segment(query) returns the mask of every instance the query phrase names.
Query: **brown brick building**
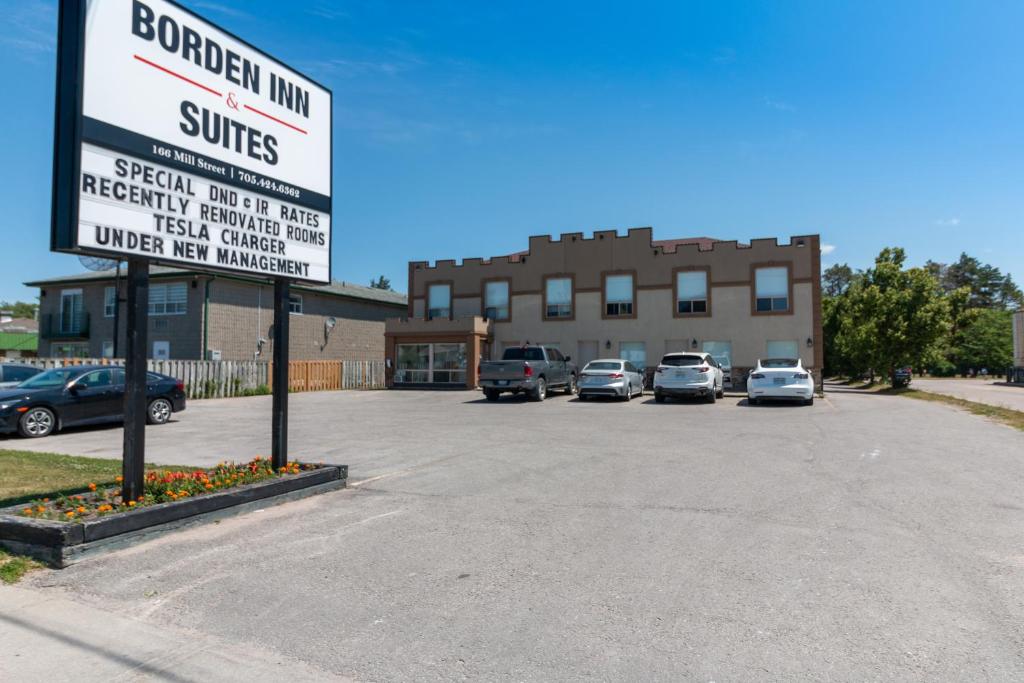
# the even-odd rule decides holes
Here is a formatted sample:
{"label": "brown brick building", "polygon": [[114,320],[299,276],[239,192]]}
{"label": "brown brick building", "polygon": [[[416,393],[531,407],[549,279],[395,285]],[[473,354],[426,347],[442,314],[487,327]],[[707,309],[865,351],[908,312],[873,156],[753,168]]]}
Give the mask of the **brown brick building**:
{"label": "brown brick building", "polygon": [[652,228],[636,228],[623,237],[614,231],[600,231],[587,238],[581,233],[530,237],[528,251],[502,257],[410,263],[406,319],[387,321],[388,357],[394,364],[394,384],[476,385],[476,365],[481,358],[498,357],[504,348],[529,343],[553,345],[580,365],[599,357],[625,358],[640,366],[653,366],[665,352],[695,350],[711,352],[731,373],[738,386],[757,359],[770,356],[799,356],[821,381],[823,346],[821,323],[820,244],[818,235],[795,236],[782,245],[775,239],[756,239],[749,244],[705,238],[653,241]]}
{"label": "brown brick building", "polygon": [[[270,359],[273,342],[273,285],[269,282],[233,276],[214,275],[175,268],[156,266],[150,268],[148,355],[152,358],[245,360]],[[291,286],[290,357],[297,360],[382,360],[384,356],[384,321],[408,310],[406,298],[403,294],[342,282],[321,286]],[[24,283],[40,289],[39,356],[110,357],[114,350],[115,274],[113,270],[66,276]],[[124,307],[121,303],[118,352],[124,353]],[[334,317],[335,326],[328,331],[327,320]]]}

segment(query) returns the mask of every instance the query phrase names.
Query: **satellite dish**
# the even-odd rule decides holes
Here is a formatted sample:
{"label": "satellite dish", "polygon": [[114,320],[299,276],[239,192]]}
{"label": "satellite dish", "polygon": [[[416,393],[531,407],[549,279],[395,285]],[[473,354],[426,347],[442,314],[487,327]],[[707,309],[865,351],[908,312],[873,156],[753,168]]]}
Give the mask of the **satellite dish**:
{"label": "satellite dish", "polygon": [[80,255],[79,260],[82,265],[89,270],[94,271],[103,271],[113,269],[119,266],[119,261],[117,260],[84,255]]}

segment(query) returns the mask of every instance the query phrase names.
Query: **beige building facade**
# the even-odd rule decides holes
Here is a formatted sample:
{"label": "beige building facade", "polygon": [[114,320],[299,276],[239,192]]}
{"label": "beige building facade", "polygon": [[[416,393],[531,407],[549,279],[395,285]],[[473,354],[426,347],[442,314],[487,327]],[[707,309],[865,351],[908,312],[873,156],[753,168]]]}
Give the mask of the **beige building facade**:
{"label": "beige building facade", "polygon": [[[487,323],[487,337],[463,352],[464,374],[440,370],[441,380],[462,379],[470,387],[476,386],[475,367],[480,358],[499,357],[503,348],[529,343],[554,345],[580,365],[599,357],[621,357],[652,368],[665,352],[697,350],[710,352],[728,368],[737,387],[760,357],[797,355],[820,378],[823,356],[821,321],[820,246],[819,235],[793,236],[786,244],[774,239],[757,239],[748,244],[704,238],[654,241],[651,228],[636,228],[621,236],[615,231],[599,231],[589,237],[576,233],[530,238],[528,251],[504,257],[409,263],[407,322],[388,321],[388,355],[394,366],[395,384],[438,384],[433,367],[422,368],[438,354],[429,341],[434,329],[444,327],[448,339]],[[460,355],[445,345],[440,354],[445,363]]]}

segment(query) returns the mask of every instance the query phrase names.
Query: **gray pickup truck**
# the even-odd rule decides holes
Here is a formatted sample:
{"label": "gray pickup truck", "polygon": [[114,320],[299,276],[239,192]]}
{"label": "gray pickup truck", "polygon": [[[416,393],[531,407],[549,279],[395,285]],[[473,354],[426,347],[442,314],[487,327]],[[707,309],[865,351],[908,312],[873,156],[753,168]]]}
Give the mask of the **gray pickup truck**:
{"label": "gray pickup truck", "polygon": [[577,368],[569,356],[563,356],[556,348],[541,346],[524,346],[505,349],[501,361],[485,361],[480,363],[479,382],[488,401],[496,401],[503,392],[524,393],[533,401],[543,401],[550,389],[561,389],[568,394],[575,394],[577,387]]}

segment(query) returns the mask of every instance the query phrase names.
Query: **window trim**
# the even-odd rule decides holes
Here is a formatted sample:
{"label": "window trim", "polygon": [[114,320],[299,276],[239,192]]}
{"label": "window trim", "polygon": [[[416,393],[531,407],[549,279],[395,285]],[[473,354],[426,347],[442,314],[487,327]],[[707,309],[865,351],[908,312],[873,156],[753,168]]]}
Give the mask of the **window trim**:
{"label": "window trim", "polygon": [[435,319],[448,320],[454,320],[454,301],[455,297],[454,288],[454,281],[450,279],[446,280],[434,280],[425,282],[424,295],[424,320],[431,321],[430,312],[430,288],[434,285],[447,285],[449,288],[449,314],[447,318],[441,317]]}
{"label": "window trim", "polygon": [[[494,322],[508,322],[512,320],[512,277],[494,277],[492,278],[486,278],[481,281],[480,308],[481,317],[487,318],[486,313],[487,306],[486,293],[488,283],[505,282],[508,289],[508,312],[506,317],[490,319]],[[429,291],[428,289],[427,303],[429,306]]]}
{"label": "window trim", "polygon": [[[794,289],[793,266],[793,261],[768,261],[752,263],[750,267],[750,303],[752,316],[765,316],[794,315],[793,293]],[[757,287],[756,274],[758,269],[767,268],[777,268],[784,267],[787,271],[787,309],[782,311],[757,311]]]}
{"label": "window trim", "polygon": [[[678,318],[688,318],[711,317],[712,313],[712,301],[711,270],[710,266],[680,266],[672,269],[672,283],[673,294],[672,307],[673,317]],[[705,272],[705,306],[706,310],[702,312],[691,313],[679,312],[679,281],[678,274],[682,272]]]}
{"label": "window trim", "polygon": [[[289,293],[289,300],[288,304],[289,308],[289,315],[304,315],[304,302],[302,294]],[[298,311],[292,311],[292,303],[294,299],[298,299]]]}
{"label": "window trim", "polygon": [[[542,320],[556,322],[575,321],[576,305],[575,301],[576,289],[575,275],[572,273],[550,273],[542,275]],[[568,279],[570,282],[570,314],[567,316],[548,316],[548,293],[547,284],[550,279]]]}
{"label": "window trim", "polygon": [[[636,319],[638,306],[637,296],[638,286],[638,277],[636,269],[624,269],[620,270],[610,270],[601,272],[601,320],[621,320]],[[632,309],[630,314],[622,315],[608,315],[607,310],[607,277],[618,275],[628,275],[632,276]]]}

